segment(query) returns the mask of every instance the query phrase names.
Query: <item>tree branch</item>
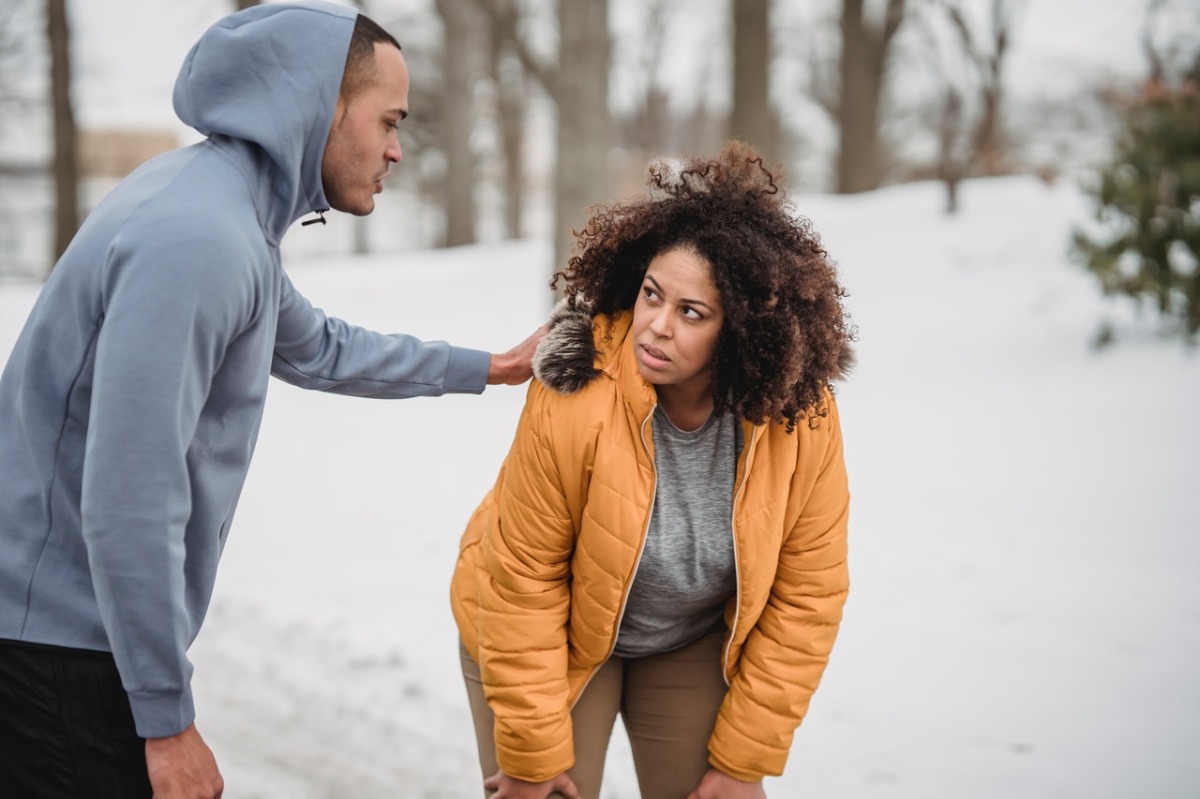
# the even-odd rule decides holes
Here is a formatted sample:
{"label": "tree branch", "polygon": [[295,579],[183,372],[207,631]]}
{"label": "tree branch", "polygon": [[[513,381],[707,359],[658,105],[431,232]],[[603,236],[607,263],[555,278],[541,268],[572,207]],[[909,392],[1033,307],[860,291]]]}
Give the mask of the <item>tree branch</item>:
{"label": "tree branch", "polygon": [[1162,84],[1165,78],[1165,68],[1162,56],[1153,41],[1152,32],[1153,22],[1164,4],[1163,0],[1150,0],[1146,10],[1140,35],[1142,49],[1148,60],[1150,69],[1149,79],[1152,84]]}
{"label": "tree branch", "polygon": [[905,15],[906,0],[889,0],[886,11],[882,33],[880,52],[885,52],[890,42],[902,23]]}
{"label": "tree branch", "polygon": [[533,76],[547,94],[557,103],[562,92],[553,67],[534,55],[523,38],[517,33],[515,15],[509,14],[494,0],[473,0],[477,7],[485,12],[493,24],[499,35],[504,37],[512,44],[515,54],[526,71]]}

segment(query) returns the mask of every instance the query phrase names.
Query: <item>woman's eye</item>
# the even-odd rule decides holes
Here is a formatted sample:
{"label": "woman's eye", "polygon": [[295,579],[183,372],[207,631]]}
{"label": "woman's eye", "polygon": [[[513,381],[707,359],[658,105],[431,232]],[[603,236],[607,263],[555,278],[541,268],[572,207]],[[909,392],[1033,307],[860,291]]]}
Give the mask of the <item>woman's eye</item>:
{"label": "woman's eye", "polygon": [[693,308],[689,306],[685,306],[681,308],[681,312],[687,319],[694,320],[698,320],[702,318],[701,314]]}

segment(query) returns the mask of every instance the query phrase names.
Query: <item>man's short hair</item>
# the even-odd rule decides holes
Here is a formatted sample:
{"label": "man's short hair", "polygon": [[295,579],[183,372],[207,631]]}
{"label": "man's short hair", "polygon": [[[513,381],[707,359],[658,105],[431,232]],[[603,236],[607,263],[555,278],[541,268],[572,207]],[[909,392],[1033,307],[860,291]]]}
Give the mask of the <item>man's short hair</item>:
{"label": "man's short hair", "polygon": [[400,51],[401,47],[395,38],[367,16],[361,13],[357,16],[349,46],[340,89],[342,97],[349,100],[374,82],[376,73],[374,55],[375,44],[380,43],[390,44]]}

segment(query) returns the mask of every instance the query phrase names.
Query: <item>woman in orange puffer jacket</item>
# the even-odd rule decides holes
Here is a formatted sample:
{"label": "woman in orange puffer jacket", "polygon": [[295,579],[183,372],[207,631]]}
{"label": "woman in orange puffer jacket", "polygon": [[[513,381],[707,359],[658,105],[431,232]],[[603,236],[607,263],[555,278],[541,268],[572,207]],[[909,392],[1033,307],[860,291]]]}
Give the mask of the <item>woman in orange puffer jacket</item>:
{"label": "woman in orange puffer jacket", "polygon": [[829,385],[850,363],[850,338],[835,271],[808,222],[794,215],[772,174],[748,145],[734,143],[714,159],[652,167],[648,197],[600,211],[581,234],[579,252],[554,282],[565,281],[565,294],[535,359],[535,373],[511,448],[494,487],[469,520],[452,585],[452,605],[462,641],[462,657],[487,790],[494,799],[597,796],[609,735],[619,712],[629,734],[642,796],[666,799],[763,797],[762,777],[782,773],[791,743],[829,658],[847,593],[846,541],[849,500],[838,413]]}

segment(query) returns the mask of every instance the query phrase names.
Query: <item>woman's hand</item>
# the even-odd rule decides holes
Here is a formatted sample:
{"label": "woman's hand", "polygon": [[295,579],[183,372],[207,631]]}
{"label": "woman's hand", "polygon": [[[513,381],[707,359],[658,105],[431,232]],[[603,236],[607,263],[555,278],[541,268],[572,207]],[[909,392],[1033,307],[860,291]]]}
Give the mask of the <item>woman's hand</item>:
{"label": "woman's hand", "polygon": [[484,780],[484,789],[495,792],[489,799],[545,799],[556,792],[566,799],[580,799],[580,795],[573,781],[565,772],[549,780],[541,782],[528,782],[511,777],[501,771]]}
{"label": "woman's hand", "polygon": [[765,799],[766,795],[763,789],[761,781],[747,782],[736,779],[714,768],[710,768],[695,791],[690,794],[686,799]]}

